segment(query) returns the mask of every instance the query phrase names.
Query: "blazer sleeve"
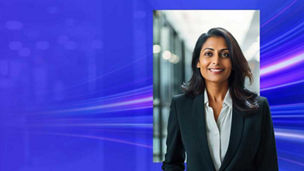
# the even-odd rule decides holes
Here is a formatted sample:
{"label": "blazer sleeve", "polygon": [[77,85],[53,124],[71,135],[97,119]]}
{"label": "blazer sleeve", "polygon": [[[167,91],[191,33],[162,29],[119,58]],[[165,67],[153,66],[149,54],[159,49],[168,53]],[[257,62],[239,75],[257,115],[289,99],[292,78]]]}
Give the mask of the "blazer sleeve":
{"label": "blazer sleeve", "polygon": [[167,131],[168,129],[166,145],[167,145],[167,151],[165,155],[165,161],[163,162],[162,169],[165,171],[180,171],[184,170],[185,166],[184,167],[185,156],[185,152],[181,137],[181,136],[176,110],[176,106],[174,98],[173,98],[171,103]]}
{"label": "blazer sleeve", "polygon": [[265,98],[263,102],[262,113],[263,117],[262,126],[261,140],[260,142],[258,151],[255,160],[257,168],[258,171],[266,171],[264,170],[271,171],[277,171],[278,169],[277,154],[274,134],[273,125],[270,112],[269,105],[266,98]]}

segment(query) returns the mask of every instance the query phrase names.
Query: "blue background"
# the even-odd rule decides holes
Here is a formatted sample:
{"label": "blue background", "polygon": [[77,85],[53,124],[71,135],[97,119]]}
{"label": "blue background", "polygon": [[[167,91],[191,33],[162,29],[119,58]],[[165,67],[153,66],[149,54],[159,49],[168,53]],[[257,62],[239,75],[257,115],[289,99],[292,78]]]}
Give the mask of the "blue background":
{"label": "blue background", "polygon": [[192,1],[170,0],[145,1],[139,0],[125,1],[121,0],[103,1],[67,0],[63,1],[55,0],[34,1],[11,0],[0,2],[0,141],[0,171],[41,171],[56,170],[60,171],[103,170],[160,170],[161,163],[152,163],[153,102],[152,35],[153,10],[168,9],[251,9],[260,10],[261,61],[261,95],[268,98],[271,108],[275,129],[280,170],[304,170],[304,71],[302,67],[304,63],[304,2],[295,0],[259,1],[253,0],[244,2],[236,1]]}

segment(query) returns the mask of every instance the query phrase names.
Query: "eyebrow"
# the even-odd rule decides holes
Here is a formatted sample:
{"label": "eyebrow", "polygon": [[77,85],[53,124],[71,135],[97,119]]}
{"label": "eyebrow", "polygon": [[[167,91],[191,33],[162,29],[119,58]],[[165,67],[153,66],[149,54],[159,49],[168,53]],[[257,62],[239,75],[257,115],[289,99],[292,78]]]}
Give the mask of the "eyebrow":
{"label": "eyebrow", "polygon": [[[207,50],[211,50],[214,51],[214,49],[212,48],[206,48],[201,51]],[[225,48],[223,49],[219,50],[221,51],[228,50],[230,49]]]}

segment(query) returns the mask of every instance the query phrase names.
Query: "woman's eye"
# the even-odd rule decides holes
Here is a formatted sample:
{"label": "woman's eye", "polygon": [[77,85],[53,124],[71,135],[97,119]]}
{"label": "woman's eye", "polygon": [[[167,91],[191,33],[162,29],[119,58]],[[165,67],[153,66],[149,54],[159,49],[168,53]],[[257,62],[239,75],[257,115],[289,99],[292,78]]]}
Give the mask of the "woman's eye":
{"label": "woman's eye", "polygon": [[220,56],[225,57],[229,57],[230,56],[229,53],[224,53]]}
{"label": "woman's eye", "polygon": [[210,52],[207,52],[203,55],[210,57],[214,54]]}

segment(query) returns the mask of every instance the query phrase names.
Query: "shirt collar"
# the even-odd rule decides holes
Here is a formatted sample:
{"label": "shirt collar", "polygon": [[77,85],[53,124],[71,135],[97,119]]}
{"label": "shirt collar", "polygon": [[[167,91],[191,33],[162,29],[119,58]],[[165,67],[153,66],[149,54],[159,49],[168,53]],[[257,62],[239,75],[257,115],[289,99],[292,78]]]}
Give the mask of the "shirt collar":
{"label": "shirt collar", "polygon": [[[232,100],[229,89],[228,90],[226,93],[223,103],[224,104],[230,107],[232,107]],[[208,106],[209,106],[209,101],[207,91],[205,87],[204,94],[204,104]]]}

